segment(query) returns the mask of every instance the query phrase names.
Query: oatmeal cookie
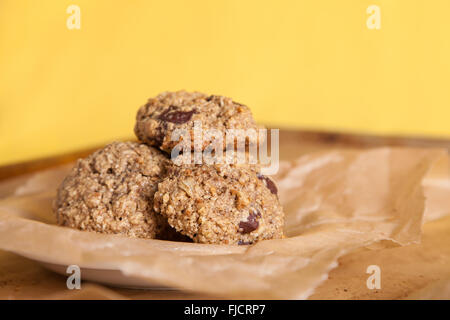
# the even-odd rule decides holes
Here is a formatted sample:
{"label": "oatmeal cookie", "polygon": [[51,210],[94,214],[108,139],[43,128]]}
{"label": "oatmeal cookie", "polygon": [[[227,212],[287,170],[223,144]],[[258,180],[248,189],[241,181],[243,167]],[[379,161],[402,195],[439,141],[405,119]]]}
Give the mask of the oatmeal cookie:
{"label": "oatmeal cookie", "polygon": [[232,150],[224,150],[221,154],[214,153],[206,154],[205,152],[193,153],[185,153],[175,154],[171,157],[171,161],[172,165],[181,166],[200,164],[212,165],[219,164],[225,164],[233,166],[243,166],[260,173],[261,169],[261,163],[258,158],[257,154],[247,152],[243,152]]}
{"label": "oatmeal cookie", "polygon": [[[153,146],[157,147],[169,153],[177,145],[190,148],[192,152],[194,148],[194,135],[197,136],[199,142],[195,148],[203,150],[209,146],[216,145],[224,149],[228,145],[225,132],[229,129],[253,130],[235,132],[236,136],[246,145],[258,143],[258,128],[248,107],[234,101],[230,98],[221,96],[209,95],[197,92],[177,91],[179,92],[164,92],[154,98],[149,99],[147,103],[139,109],[136,118],[135,133],[139,140]],[[177,129],[181,129],[185,137],[176,137],[172,142],[172,133]],[[199,135],[194,129],[194,122],[201,125],[203,136]],[[223,135],[223,139],[218,141],[211,129]],[[236,145],[236,139],[232,139],[231,144]]]}
{"label": "oatmeal cookie", "polygon": [[188,236],[198,243],[231,244],[250,244],[262,239],[278,239],[283,237],[284,214],[278,199],[276,186],[270,178],[258,174],[255,170],[244,165],[237,165],[218,164],[214,165],[194,165],[172,166],[166,179],[158,184],[158,188],[154,200],[154,208],[168,219],[169,224],[181,233]]}
{"label": "oatmeal cookie", "polygon": [[58,224],[78,229],[113,234],[122,234],[130,237],[145,238],[157,238],[172,237],[174,232],[168,225],[166,219],[153,211],[153,197],[158,184],[165,173],[169,160],[162,152],[146,145],[134,142],[115,142],[101,149],[84,159],[80,159],[58,189],[54,207]]}

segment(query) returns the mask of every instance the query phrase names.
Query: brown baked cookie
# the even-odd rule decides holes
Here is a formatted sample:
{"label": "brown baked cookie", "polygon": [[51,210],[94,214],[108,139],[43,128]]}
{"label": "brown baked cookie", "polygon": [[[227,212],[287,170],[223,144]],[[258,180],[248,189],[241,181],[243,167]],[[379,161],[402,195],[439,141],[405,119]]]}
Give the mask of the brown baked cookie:
{"label": "brown baked cookie", "polygon": [[153,211],[153,198],[158,183],[166,172],[166,167],[169,163],[169,159],[158,150],[143,144],[132,142],[116,142],[108,145],[84,159],[80,159],[70,173],[59,187],[54,205],[57,221],[59,225],[85,230],[111,234],[122,234],[130,237],[145,238],[164,238],[173,236],[165,218]]}
{"label": "brown baked cookie", "polygon": [[241,152],[233,150],[224,150],[219,154],[215,153],[211,153],[207,154],[204,152],[200,152],[196,155],[195,153],[181,153],[175,156],[170,159],[172,165],[179,166],[185,166],[197,164],[213,165],[218,164],[224,164],[234,166],[243,166],[256,172],[261,172],[261,164],[258,158],[257,154],[246,152]]}
{"label": "brown baked cookie", "polygon": [[[188,147],[194,151],[194,122],[200,123],[203,131],[203,136],[197,135],[199,143],[195,148],[203,150],[212,145],[220,145],[223,150],[227,146],[226,129],[255,130],[235,132],[239,140],[245,145],[258,143],[258,128],[248,107],[234,101],[230,98],[205,94],[196,92],[177,91],[179,92],[164,92],[154,98],[149,99],[147,103],[139,109],[136,118],[135,133],[139,140],[153,146],[157,147],[169,153],[176,145]],[[177,129],[181,129],[187,138],[183,140],[176,137],[172,141],[172,133]],[[215,134],[208,135],[206,130],[215,130],[223,135],[222,141],[217,140]],[[237,140],[233,139],[231,143],[235,145]]]}
{"label": "brown baked cookie", "polygon": [[244,165],[238,166],[222,164],[211,165],[172,166],[167,178],[158,184],[158,188],[154,198],[154,208],[168,219],[169,224],[181,233],[188,236],[198,243],[227,244],[250,244],[259,240],[270,239],[279,239],[283,237],[284,214],[278,199],[276,186],[271,179],[257,174],[254,169]]}

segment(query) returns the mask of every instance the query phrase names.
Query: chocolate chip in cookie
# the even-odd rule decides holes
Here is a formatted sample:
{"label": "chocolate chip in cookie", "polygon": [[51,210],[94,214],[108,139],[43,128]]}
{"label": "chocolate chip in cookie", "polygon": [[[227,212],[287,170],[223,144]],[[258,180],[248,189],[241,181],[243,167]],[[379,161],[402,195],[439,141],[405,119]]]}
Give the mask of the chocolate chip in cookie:
{"label": "chocolate chip in cookie", "polygon": [[173,166],[169,171],[167,178],[160,182],[154,200],[155,210],[167,218],[169,224],[179,232],[191,238],[198,243],[229,244],[247,244],[266,239],[278,239],[283,237],[284,214],[277,196],[266,185],[264,179],[259,179],[254,166],[222,164],[202,165],[191,165]]}

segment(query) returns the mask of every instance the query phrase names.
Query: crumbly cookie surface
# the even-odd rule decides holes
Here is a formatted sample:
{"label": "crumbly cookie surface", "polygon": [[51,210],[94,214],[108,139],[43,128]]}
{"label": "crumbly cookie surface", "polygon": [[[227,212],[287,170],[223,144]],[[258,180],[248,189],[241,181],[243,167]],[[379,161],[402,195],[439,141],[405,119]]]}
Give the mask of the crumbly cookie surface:
{"label": "crumbly cookie surface", "polygon": [[165,218],[155,212],[153,208],[153,199],[158,183],[165,174],[169,161],[165,155],[158,150],[143,144],[132,142],[115,142],[96,152],[84,159],[80,159],[58,189],[54,207],[58,224],[78,229],[113,234],[122,234],[130,237],[145,238],[161,238],[173,236]]}
{"label": "crumbly cookie surface", "polygon": [[[149,99],[147,103],[139,109],[136,118],[135,133],[139,140],[153,146],[157,147],[169,153],[176,145],[187,146],[194,151],[194,135],[198,138],[199,143],[195,147],[203,150],[209,146],[220,143],[215,136],[204,135],[200,138],[194,131],[194,122],[199,121],[203,130],[216,130],[224,135],[221,147],[225,148],[227,144],[225,134],[227,129],[255,129],[256,135],[237,133],[248,144],[254,144],[258,143],[257,126],[248,107],[234,101],[230,98],[221,96],[209,95],[197,92],[177,91],[179,92],[164,92],[154,98]],[[172,134],[177,128],[185,131],[190,139],[172,141]]]}
{"label": "crumbly cookie surface", "polygon": [[167,217],[169,224],[181,233],[188,236],[198,243],[231,244],[250,244],[262,239],[278,239],[283,237],[284,214],[278,199],[276,186],[270,178],[259,175],[252,167],[221,164],[207,165],[173,166],[167,178],[158,184],[158,189],[155,195],[154,202],[155,210]]}

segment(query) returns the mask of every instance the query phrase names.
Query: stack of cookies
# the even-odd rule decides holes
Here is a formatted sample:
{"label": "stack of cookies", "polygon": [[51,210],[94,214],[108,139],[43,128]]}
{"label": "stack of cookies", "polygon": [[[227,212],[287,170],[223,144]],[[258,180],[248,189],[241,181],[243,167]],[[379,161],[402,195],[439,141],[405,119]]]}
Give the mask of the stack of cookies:
{"label": "stack of cookies", "polygon": [[[54,207],[58,224],[83,230],[112,234],[121,234],[129,237],[220,244],[249,244],[266,239],[278,239],[283,237],[284,214],[278,199],[277,188],[271,179],[260,174],[258,164],[227,161],[197,164],[192,161],[174,161],[174,152],[180,145],[189,149],[204,151],[216,141],[207,136],[194,146],[194,125],[200,123],[204,130],[212,129],[225,135],[228,129],[258,129],[249,108],[226,97],[180,91],[162,93],[140,108],[136,118],[135,133],[140,142],[113,142],[84,159],[79,160],[58,189]],[[189,139],[173,140],[174,132],[188,132]],[[249,136],[245,141],[247,145],[258,144],[257,136]],[[230,147],[222,141],[221,148]],[[186,157],[186,152],[179,157]]]}

